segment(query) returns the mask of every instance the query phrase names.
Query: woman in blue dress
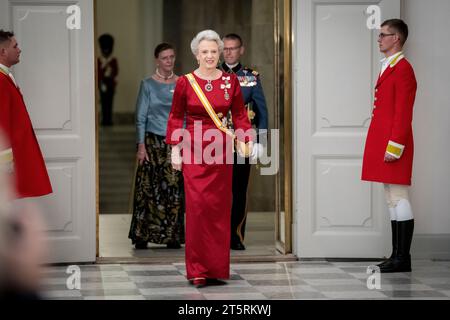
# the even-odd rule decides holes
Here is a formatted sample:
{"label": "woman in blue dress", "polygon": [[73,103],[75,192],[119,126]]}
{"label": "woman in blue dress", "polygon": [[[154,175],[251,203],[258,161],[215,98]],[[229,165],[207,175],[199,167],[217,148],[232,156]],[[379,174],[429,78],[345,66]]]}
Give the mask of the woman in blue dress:
{"label": "woman in blue dress", "polygon": [[155,56],[157,68],[155,74],[149,78],[142,81],[136,107],[137,155],[138,165],[136,177],[133,206],[133,215],[129,235],[136,249],[146,249],[148,243],[165,244],[168,248],[179,249],[184,242],[184,203],[183,180],[182,174],[172,169],[171,163],[170,148],[165,142],[167,122],[171,108],[174,91],[178,76],[174,74],[175,50],[170,44],[162,43],[155,48]]}

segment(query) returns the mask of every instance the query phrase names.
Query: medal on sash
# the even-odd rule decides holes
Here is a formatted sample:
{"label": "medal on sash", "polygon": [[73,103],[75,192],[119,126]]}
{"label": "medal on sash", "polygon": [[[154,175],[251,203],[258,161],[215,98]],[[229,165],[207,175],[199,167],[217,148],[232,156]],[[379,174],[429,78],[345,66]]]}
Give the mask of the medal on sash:
{"label": "medal on sash", "polygon": [[224,82],[226,83],[221,85],[221,89],[225,91],[224,96],[225,100],[229,101],[230,100],[230,96],[228,92],[228,89],[231,89],[231,84],[229,83],[230,77],[222,77],[222,80],[226,81]]}

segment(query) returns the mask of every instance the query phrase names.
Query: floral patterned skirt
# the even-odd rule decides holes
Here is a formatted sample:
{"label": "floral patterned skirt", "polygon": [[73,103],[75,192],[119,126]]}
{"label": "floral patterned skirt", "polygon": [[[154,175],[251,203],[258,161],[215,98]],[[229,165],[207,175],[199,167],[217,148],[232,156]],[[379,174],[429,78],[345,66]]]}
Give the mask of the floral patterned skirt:
{"label": "floral patterned skirt", "polygon": [[134,245],[137,242],[149,242],[157,244],[166,244],[177,241],[181,243],[185,243],[184,230],[184,212],[185,214],[183,179],[182,173],[174,170],[171,165],[170,150],[170,146],[165,143],[165,137],[159,136],[152,133],[147,133],[145,141],[147,153],[149,157],[149,161],[137,166],[134,194],[133,209],[133,215],[129,233],[129,237]]}

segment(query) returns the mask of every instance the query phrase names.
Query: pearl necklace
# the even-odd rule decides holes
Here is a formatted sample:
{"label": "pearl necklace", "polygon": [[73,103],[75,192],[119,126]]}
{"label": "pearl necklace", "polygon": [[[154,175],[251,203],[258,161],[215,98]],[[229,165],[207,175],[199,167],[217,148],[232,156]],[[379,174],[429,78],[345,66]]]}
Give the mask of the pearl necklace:
{"label": "pearl necklace", "polygon": [[156,75],[160,78],[165,80],[166,81],[173,78],[174,77],[174,73],[173,71],[170,73],[172,74],[167,77],[163,76],[159,73],[159,69],[157,67],[156,71]]}

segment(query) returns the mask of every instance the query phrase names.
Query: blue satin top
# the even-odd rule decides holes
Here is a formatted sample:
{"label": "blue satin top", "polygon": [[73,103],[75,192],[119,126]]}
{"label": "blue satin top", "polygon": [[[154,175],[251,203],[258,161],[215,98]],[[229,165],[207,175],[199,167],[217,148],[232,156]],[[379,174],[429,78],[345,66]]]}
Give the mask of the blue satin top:
{"label": "blue satin top", "polygon": [[145,132],[150,132],[160,136],[165,136],[169,114],[171,110],[173,95],[176,83],[168,84],[161,83],[151,78],[149,78],[142,81],[136,105],[136,125],[137,143],[145,143]]}

